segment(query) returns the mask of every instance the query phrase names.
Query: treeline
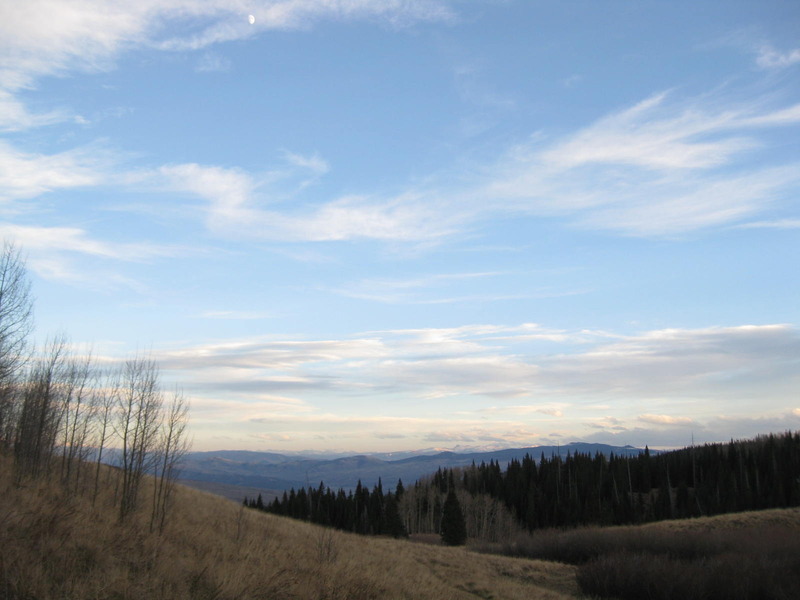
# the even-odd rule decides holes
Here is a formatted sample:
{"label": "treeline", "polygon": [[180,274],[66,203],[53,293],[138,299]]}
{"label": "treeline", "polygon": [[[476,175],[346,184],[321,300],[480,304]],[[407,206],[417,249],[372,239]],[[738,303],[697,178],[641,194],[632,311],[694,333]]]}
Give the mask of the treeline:
{"label": "treeline", "polygon": [[[0,453],[13,456],[15,484],[20,485],[27,479],[57,479],[68,491],[90,490],[94,502],[101,484],[102,462],[115,464],[115,504],[121,521],[142,504],[141,494],[143,477],[147,472],[155,476],[150,508],[150,529],[163,529],[177,473],[177,464],[189,448],[185,433],[188,417],[188,403],[178,390],[166,395],[160,386],[158,366],[151,358],[139,356],[107,368],[99,368],[87,352],[79,353],[62,335],[51,339],[39,353],[31,346],[33,304],[26,269],[18,251],[6,242],[0,256]],[[107,460],[113,447],[112,461]]]}
{"label": "treeline", "polygon": [[537,459],[527,454],[522,460],[512,460],[504,471],[496,460],[464,468],[441,469],[405,490],[400,482],[395,493],[384,493],[380,482],[371,492],[359,482],[356,492],[319,487],[290,491],[267,505],[259,500],[245,500],[246,505],[278,514],[365,534],[442,533],[445,501],[451,491],[457,499],[468,537],[488,542],[503,541],[519,527],[529,530],[590,525],[634,524],[643,522],[800,505],[800,433],[785,432],[726,444],[710,444],[657,454],[646,449],[636,457],[570,452],[566,457],[542,455]]}
{"label": "treeline", "polygon": [[410,534],[425,533],[440,535],[445,543],[458,545],[467,537],[496,542],[506,538],[518,528],[511,512],[497,500],[485,494],[468,494],[455,477],[457,470],[441,471],[434,476],[420,480],[407,490],[400,479],[394,491],[385,491],[380,480],[371,491],[359,481],[355,490],[346,491],[342,488],[335,492],[321,482],[317,488],[293,489],[265,504],[260,494],[257,498],[244,498],[243,503],[247,507],[364,535],[389,535],[395,537],[404,537]]}
{"label": "treeline", "polygon": [[399,504],[404,494],[404,487],[400,479],[394,492],[384,492],[380,479],[371,491],[359,481],[355,491],[345,492],[342,488],[335,492],[321,482],[318,488],[300,488],[297,492],[293,488],[267,504],[263,503],[261,495],[254,499],[245,498],[243,502],[245,506],[279,515],[312,522],[342,530],[368,535],[389,535],[395,537],[406,537],[407,532],[400,517]]}
{"label": "treeline", "polygon": [[[440,498],[454,479],[469,497],[487,496],[498,501],[514,515],[519,524],[530,530],[541,528],[640,523],[650,521],[800,505],[800,433],[788,433],[762,436],[752,440],[713,444],[656,454],[647,449],[635,457],[596,454],[570,453],[566,457],[541,455],[538,460],[528,454],[521,460],[512,460],[504,472],[497,461],[454,470],[441,469],[425,483],[427,489],[433,488]],[[422,500],[419,512],[431,522],[430,513],[437,510]]]}

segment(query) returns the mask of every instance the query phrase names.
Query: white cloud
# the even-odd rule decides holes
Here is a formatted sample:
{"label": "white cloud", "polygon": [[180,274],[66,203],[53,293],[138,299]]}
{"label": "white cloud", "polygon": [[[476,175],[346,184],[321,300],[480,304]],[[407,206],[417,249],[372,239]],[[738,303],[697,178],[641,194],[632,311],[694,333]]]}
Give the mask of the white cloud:
{"label": "white cloud", "polygon": [[606,416],[602,418],[595,420],[589,423],[589,426],[595,429],[618,431],[625,431],[629,428],[625,427],[625,422],[621,419],[610,416]]}
{"label": "white cloud", "polygon": [[769,45],[764,45],[759,50],[756,61],[759,67],[767,69],[772,69],[785,68],[800,63],[800,48],[782,52]]}
{"label": "white cloud", "polygon": [[58,189],[95,186],[103,182],[107,177],[104,172],[107,167],[107,160],[95,148],[81,148],[50,155],[25,153],[15,149],[5,142],[0,141],[0,201],[4,201],[33,198],[44,193]]}
{"label": "white cloud", "polygon": [[317,154],[306,156],[296,153],[288,151],[284,151],[284,158],[292,165],[309,170],[314,174],[318,176],[324,175],[326,173],[330,170],[330,164]]}
{"label": "white cloud", "polygon": [[777,229],[796,229],[800,228],[800,219],[777,219],[779,220],[767,221],[756,221],[739,225],[738,228],[754,228]]}
{"label": "white cloud", "polygon": [[533,430],[522,428],[507,429],[503,426],[490,428],[473,426],[466,429],[456,429],[450,428],[431,431],[424,433],[421,440],[437,443],[446,443],[463,442],[472,444],[481,442],[481,447],[486,447],[484,443],[491,443],[489,447],[507,447],[512,444],[532,445],[537,438],[541,437],[540,433]]}
{"label": "white cloud", "polygon": [[500,414],[504,413],[508,414],[527,415],[537,413],[556,417],[560,417],[564,416],[563,409],[570,405],[564,403],[552,403],[544,405],[515,405],[498,407],[494,406],[481,411],[494,414]]}
{"label": "white cloud", "polygon": [[253,397],[246,401],[227,398],[223,399],[215,397],[193,396],[191,402],[193,422],[196,418],[199,422],[214,422],[223,419],[242,422],[273,418],[277,415],[297,415],[306,413],[312,410],[305,402],[296,398],[267,394],[262,394]]}
{"label": "white cloud", "polygon": [[[207,200],[208,226],[219,235],[287,241],[340,241],[352,239],[376,239],[388,241],[418,241],[439,238],[458,230],[453,223],[459,219],[455,214],[446,219],[442,217],[444,211],[428,199],[410,194],[387,200],[375,201],[365,197],[354,196],[341,198],[290,213],[266,209],[258,205],[257,199],[264,194],[259,190],[268,183],[240,169],[192,164],[163,166],[159,171],[173,189],[190,193]],[[288,158],[293,165],[322,173],[328,164],[317,157],[308,158],[289,153]]]}
{"label": "white cloud", "polygon": [[[167,375],[182,382],[194,396],[228,397],[253,402],[265,394],[303,399],[304,414],[281,412],[282,425],[270,417],[260,425],[278,428],[294,422],[299,430],[338,423],[342,431],[355,431],[356,423],[373,423],[372,431],[392,431],[419,437],[435,431],[441,440],[453,435],[464,435],[460,441],[507,437],[516,427],[531,432],[542,425],[574,436],[581,431],[625,443],[664,443],[669,439],[725,430],[720,414],[733,419],[751,419],[736,431],[757,431],[770,425],[771,414],[800,415],[795,402],[799,379],[796,356],[800,355],[800,333],[790,325],[771,325],[697,329],[664,329],[626,336],[563,331],[548,343],[563,351],[563,338],[579,342],[568,351],[557,353],[539,345],[530,349],[525,338],[538,330],[547,339],[547,330],[538,326],[475,325],[458,328],[364,333],[353,339],[304,340],[300,339],[255,339],[165,350],[155,354]],[[381,417],[387,419],[385,428],[375,425]]]}
{"label": "white cloud", "polygon": [[765,145],[762,137],[768,129],[800,125],[800,104],[772,110],[755,104],[739,106],[703,98],[668,103],[672,94],[663,93],[649,98],[632,107],[608,116],[564,139],[545,144],[539,139],[515,148],[496,167],[497,176],[485,188],[483,196],[505,201],[506,208],[536,215],[564,216],[583,227],[616,231],[630,235],[661,236],[739,222],[781,203],[787,191],[795,188],[800,180],[800,166],[791,162],[756,167],[741,163],[740,157],[752,155]]}
{"label": "white cloud", "polygon": [[[263,207],[266,179],[239,169],[191,164],[165,166],[160,172],[174,187],[207,200],[208,225],[216,234],[282,241],[339,241],[364,239],[433,245],[497,214],[556,215],[579,226],[631,235],[662,236],[746,221],[781,201],[784,193],[798,184],[800,166],[792,163],[745,168],[738,160],[763,148],[765,129],[800,124],[800,104],[773,110],[759,104],[737,105],[707,96],[679,101],[672,92],[655,94],[633,106],[603,117],[566,138],[518,145],[492,167],[485,169],[482,182],[457,188],[446,185],[412,188],[393,196],[351,195],[281,210]],[[323,19],[368,19],[396,25],[421,21],[447,21],[455,16],[449,2],[432,0],[247,0],[233,3],[216,0],[181,0],[126,2],[33,0],[5,5],[0,32],[0,127],[24,129],[72,118],[65,110],[33,115],[13,93],[44,76],[110,68],[121,53],[142,47],[193,51],[224,41],[249,37],[263,30],[307,27]],[[51,155],[30,155],[5,145],[0,148],[0,197],[29,198],[59,187],[96,185],[104,178],[91,152],[77,150]],[[283,157],[292,168],[305,171],[299,190],[329,171],[330,164],[319,156],[286,152]],[[781,52],[764,45],[758,61],[766,68],[796,64],[799,50]],[[227,62],[209,51],[200,58],[199,69],[210,70],[226,68]],[[460,77],[471,82],[475,69],[462,69]],[[256,14],[256,26],[247,23],[247,14]]]}
{"label": "white cloud", "polygon": [[188,164],[162,166],[158,172],[166,178],[167,185],[176,190],[188,192],[208,201],[208,226],[213,229],[223,229],[245,223],[253,223],[254,211],[250,207],[251,199],[258,185],[254,178],[240,169],[233,168],[207,167],[191,163]]}
{"label": "white cloud", "polygon": [[585,437],[585,441],[605,443],[616,445],[630,444],[639,447],[648,445],[652,448],[679,448],[688,446],[693,442],[697,444],[720,442],[727,442],[732,439],[749,439],[760,435],[800,428],[800,414],[778,410],[765,410],[757,415],[745,413],[736,415],[714,416],[703,421],[693,420],[684,424],[676,424],[668,426],[643,427],[639,426],[612,431],[606,430],[593,433]]}
{"label": "white cloud", "polygon": [[[305,27],[321,19],[375,19],[398,25],[419,21],[448,20],[453,16],[446,3],[433,0],[336,0],[322,2],[303,0],[247,0],[236,2],[221,0],[141,0],[137,2],[96,0],[29,0],[23,3],[5,3],[0,22],[0,78],[6,89],[12,90],[31,86],[38,77],[76,70],[108,69],[121,51],[143,46],[174,50],[196,50],[221,42],[247,38],[264,29],[291,29]],[[251,26],[247,20],[247,14],[257,15],[256,26]]]}
{"label": "white cloud", "polygon": [[269,313],[262,312],[244,311],[220,310],[211,310],[203,312],[199,317],[207,319],[232,320],[259,320],[273,318],[274,316]]}
{"label": "white cloud", "polygon": [[146,289],[141,283],[117,272],[90,267],[86,263],[76,264],[76,258],[92,258],[110,261],[145,262],[164,257],[173,257],[187,254],[190,250],[182,247],[142,242],[130,243],[105,241],[92,238],[84,229],[70,227],[50,227],[28,226],[0,223],[0,238],[15,243],[24,250],[27,257],[26,265],[43,279],[54,280],[95,290],[115,288],[127,288],[142,294]]}
{"label": "white cloud", "polygon": [[35,127],[39,127],[69,120],[77,122],[84,122],[81,118],[73,115],[63,110],[50,111],[46,113],[38,114],[31,113],[24,104],[7,91],[0,89],[0,130],[11,131],[19,131]]}
{"label": "white cloud", "polygon": [[195,71],[203,73],[210,72],[222,72],[230,70],[231,66],[231,61],[215,53],[209,52],[205,52],[198,60],[195,67]]}
{"label": "white cloud", "polygon": [[692,107],[674,114],[659,115],[657,111],[664,106],[667,94],[663,93],[651,97],[628,109],[608,116],[537,156],[546,165],[553,165],[560,170],[593,163],[627,165],[652,169],[692,169],[713,167],[725,163],[735,154],[752,146],[754,142],[737,136],[703,141],[700,137],[741,126],[741,116],[733,112],[712,113]]}
{"label": "white cloud", "polygon": [[83,254],[103,258],[128,261],[145,261],[158,257],[173,256],[185,251],[173,246],[144,243],[112,243],[90,238],[84,229],[64,227],[43,227],[0,224],[0,237],[15,241],[28,252],[34,255],[44,252],[64,251]]}
{"label": "white cloud", "polygon": [[659,425],[684,425],[691,424],[693,420],[687,417],[676,417],[667,415],[651,414],[643,414],[638,417],[639,420],[647,423]]}
{"label": "white cloud", "polygon": [[783,191],[798,183],[798,164],[783,168],[767,169],[735,176],[687,177],[682,180],[645,186],[634,194],[624,194],[606,206],[599,206],[577,217],[576,222],[583,227],[615,231],[638,236],[657,236],[668,235],[739,222],[780,203]]}
{"label": "white cloud", "polygon": [[[430,184],[392,196],[355,195],[290,207],[264,206],[272,201],[267,180],[238,169],[190,164],[162,168],[176,187],[208,201],[209,225],[217,234],[286,241],[339,241],[367,239],[395,242],[435,244],[466,231],[498,213],[564,217],[577,226],[640,236],[666,236],[748,221],[768,209],[780,209],[800,181],[800,165],[791,162],[750,166],[739,161],[746,150],[749,156],[765,145],[763,137],[769,129],[800,126],[800,104],[771,110],[757,104],[734,106],[704,98],[670,102],[670,93],[650,97],[635,106],[603,118],[568,137],[546,144],[540,139],[516,147],[470,184],[461,188]],[[284,157],[291,168],[309,171],[316,178],[331,168],[323,158],[286,152]]]}
{"label": "white cloud", "polygon": [[332,290],[333,292],[347,297],[370,300],[391,304],[404,303],[418,303],[422,304],[455,302],[458,298],[430,298],[423,294],[430,289],[437,289],[461,282],[497,277],[507,274],[499,272],[469,272],[467,273],[450,273],[436,274],[407,279],[366,279]]}

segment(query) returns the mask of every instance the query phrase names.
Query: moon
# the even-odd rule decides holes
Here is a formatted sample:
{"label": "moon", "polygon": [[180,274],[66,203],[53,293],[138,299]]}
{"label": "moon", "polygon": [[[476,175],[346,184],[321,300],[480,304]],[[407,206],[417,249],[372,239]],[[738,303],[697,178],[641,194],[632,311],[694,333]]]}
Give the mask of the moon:
{"label": "moon", "polygon": [[253,25],[255,22],[255,18],[252,14],[248,16],[248,20],[251,25]]}

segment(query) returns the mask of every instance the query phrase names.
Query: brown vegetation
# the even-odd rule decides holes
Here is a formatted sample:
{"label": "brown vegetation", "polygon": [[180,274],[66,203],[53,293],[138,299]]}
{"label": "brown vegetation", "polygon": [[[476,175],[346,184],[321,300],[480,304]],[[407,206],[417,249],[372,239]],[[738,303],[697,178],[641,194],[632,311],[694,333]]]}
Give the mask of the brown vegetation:
{"label": "brown vegetation", "polygon": [[[147,599],[348,598],[501,598],[552,599],[576,597],[575,567],[473,553],[464,549],[422,545],[408,541],[358,536],[245,509],[228,500],[179,486],[174,491],[174,508],[161,533],[150,530],[150,514],[144,507],[120,522],[113,495],[120,471],[103,467],[99,496],[92,508],[93,481],[71,494],[60,485],[40,480],[27,480],[20,486],[14,485],[11,461],[0,457],[0,599]],[[152,478],[144,477],[142,493],[152,493]]]}
{"label": "brown vegetation", "polygon": [[[175,488],[173,509],[161,533],[150,528],[150,514],[145,506],[120,523],[114,497],[121,471],[103,466],[99,495],[92,507],[93,477],[85,477],[83,486],[69,493],[57,480],[27,479],[20,485],[14,483],[12,460],[0,456],[0,599],[130,599],[365,598],[502,598],[550,599],[579,597],[579,583],[584,592],[596,597],[709,599],[796,598],[798,589],[800,509],[776,510],[651,524],[638,527],[592,528],[568,531],[545,531],[518,538],[504,549],[520,555],[581,563],[577,566],[556,562],[476,553],[466,549],[349,534],[247,509],[221,498],[179,486]],[[152,493],[153,478],[144,477],[142,494]]]}
{"label": "brown vegetation", "polygon": [[626,599],[633,599],[780,600],[800,597],[800,508],[750,512],[675,521],[667,521],[640,526],[551,530],[519,535],[503,545],[485,546],[484,550],[512,555],[579,565],[578,582],[582,591],[593,596]]}

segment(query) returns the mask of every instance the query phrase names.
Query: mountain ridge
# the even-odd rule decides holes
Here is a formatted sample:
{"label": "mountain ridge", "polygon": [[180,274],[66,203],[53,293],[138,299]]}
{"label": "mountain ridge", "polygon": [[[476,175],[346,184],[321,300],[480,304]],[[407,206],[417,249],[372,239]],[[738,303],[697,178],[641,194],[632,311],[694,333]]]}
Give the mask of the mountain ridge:
{"label": "mountain ridge", "polygon": [[634,456],[645,450],[627,446],[615,446],[593,443],[574,442],[562,445],[536,446],[496,450],[464,452],[440,451],[433,454],[420,454],[394,460],[383,458],[391,454],[400,455],[404,453],[357,454],[326,459],[301,456],[293,456],[270,452],[230,450],[195,452],[188,453],[182,462],[181,479],[277,491],[320,485],[320,481],[330,488],[355,489],[359,482],[365,486],[373,487],[380,480],[384,486],[395,487],[399,479],[409,484],[442,468],[467,467],[474,463],[497,461],[503,470],[512,459],[520,460],[527,454],[537,459],[543,454],[547,457],[558,455],[566,457],[568,453],[599,453],[609,455]]}

